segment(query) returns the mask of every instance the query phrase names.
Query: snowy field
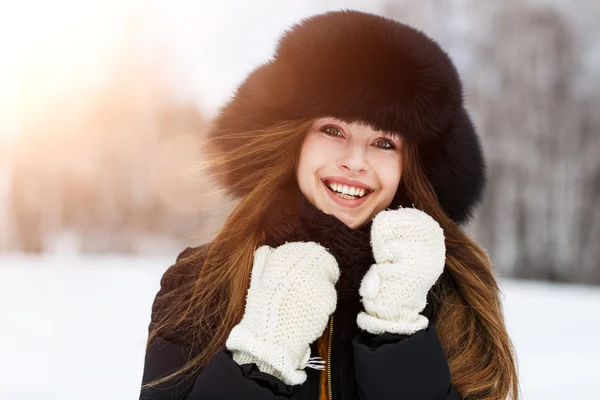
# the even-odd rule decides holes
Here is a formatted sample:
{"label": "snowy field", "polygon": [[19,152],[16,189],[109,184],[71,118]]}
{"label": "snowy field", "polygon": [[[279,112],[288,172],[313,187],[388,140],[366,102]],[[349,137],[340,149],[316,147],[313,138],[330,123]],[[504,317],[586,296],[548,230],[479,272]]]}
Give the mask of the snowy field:
{"label": "snowy field", "polygon": [[[175,258],[88,257],[84,258],[7,256],[0,255],[0,399],[5,400],[96,400],[129,400],[138,398],[151,302],[158,288],[161,274]],[[592,288],[503,280],[504,300],[508,327],[518,352],[523,400],[600,399],[598,384],[600,380],[600,288]]]}

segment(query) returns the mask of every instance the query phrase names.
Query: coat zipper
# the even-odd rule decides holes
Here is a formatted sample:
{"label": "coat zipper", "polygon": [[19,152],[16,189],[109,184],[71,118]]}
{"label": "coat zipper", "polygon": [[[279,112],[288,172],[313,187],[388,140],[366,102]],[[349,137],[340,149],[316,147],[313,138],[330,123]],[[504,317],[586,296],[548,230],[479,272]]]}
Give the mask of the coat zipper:
{"label": "coat zipper", "polygon": [[329,338],[328,349],[327,372],[328,374],[328,384],[329,400],[332,400],[332,391],[331,370],[331,351],[333,336],[333,326],[334,318],[333,314],[331,315],[330,326]]}

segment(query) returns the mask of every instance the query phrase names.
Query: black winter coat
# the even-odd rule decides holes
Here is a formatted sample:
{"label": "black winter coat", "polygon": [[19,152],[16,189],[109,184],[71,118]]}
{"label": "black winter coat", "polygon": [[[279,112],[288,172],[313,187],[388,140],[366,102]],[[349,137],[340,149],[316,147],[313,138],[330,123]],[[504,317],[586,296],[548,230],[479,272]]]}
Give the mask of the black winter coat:
{"label": "black winter coat", "polygon": [[[451,381],[447,360],[439,340],[432,311],[429,307],[423,313],[431,319],[428,327],[410,336],[393,334],[374,335],[358,329],[355,318],[362,307],[358,293],[361,279],[373,262],[370,246],[370,223],[356,230],[350,228],[334,217],[318,210],[302,196],[297,196],[298,211],[289,213],[285,207],[273,212],[270,220],[266,222],[268,235],[266,244],[277,246],[289,241],[315,241],[326,247],[337,258],[341,274],[337,285],[338,303],[326,332],[333,332],[330,339],[331,359],[327,364],[332,370],[325,372],[306,368],[307,380],[302,385],[288,386],[274,376],[261,372],[254,363],[238,366],[224,346],[196,376],[177,386],[167,383],[156,388],[141,391],[140,400],[258,399],[263,400],[288,399],[323,400],[383,400],[388,399],[417,400],[459,400]],[[142,383],[146,383],[163,376],[182,366],[191,355],[183,334],[157,339],[147,347]],[[178,258],[178,262],[165,273],[161,281],[161,288],[153,304],[151,328],[164,309],[163,296],[176,289],[183,279],[192,279],[199,262],[181,268],[179,261],[193,252],[202,251],[202,247],[193,249],[188,248]],[[327,375],[331,377],[330,391],[321,399],[321,379]],[[311,346],[311,356],[319,355],[316,341]]]}

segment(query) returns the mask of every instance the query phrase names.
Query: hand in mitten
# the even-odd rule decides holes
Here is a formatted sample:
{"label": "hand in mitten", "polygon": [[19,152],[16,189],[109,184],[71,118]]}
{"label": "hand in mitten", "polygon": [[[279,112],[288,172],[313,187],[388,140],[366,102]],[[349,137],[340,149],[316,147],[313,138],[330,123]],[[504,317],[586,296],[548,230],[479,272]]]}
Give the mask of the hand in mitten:
{"label": "hand in mitten", "polygon": [[310,346],[325,330],[330,314],[334,312],[337,301],[335,286],[340,274],[336,260],[325,248],[314,242],[289,242],[275,249],[264,245],[256,250],[244,315],[240,323],[233,328],[226,342],[226,347],[231,350],[234,361],[239,364],[256,363],[260,371],[276,376],[289,386],[303,383],[306,379],[305,367],[323,369],[322,361],[310,358]]}
{"label": "hand in mitten", "polygon": [[371,231],[371,243],[375,261],[363,279],[359,290],[365,310],[357,315],[357,324],[361,329],[374,334],[391,333],[405,334],[409,335],[427,327],[428,319],[420,314],[426,306],[427,294],[443,272],[445,261],[445,246],[443,230],[435,220],[427,214],[414,208],[402,208],[395,210],[381,211],[373,220]]}

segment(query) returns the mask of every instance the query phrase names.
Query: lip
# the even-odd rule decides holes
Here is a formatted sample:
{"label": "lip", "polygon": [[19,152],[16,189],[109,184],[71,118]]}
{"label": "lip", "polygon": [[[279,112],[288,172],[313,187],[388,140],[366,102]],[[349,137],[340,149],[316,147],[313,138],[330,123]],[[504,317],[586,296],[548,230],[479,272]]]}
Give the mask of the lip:
{"label": "lip", "polygon": [[370,187],[363,183],[362,182],[343,177],[339,176],[329,176],[331,177],[326,177],[322,178],[324,185],[326,181],[332,181],[336,183],[340,183],[346,185],[368,190],[371,192],[375,191]]}
{"label": "lip", "polygon": [[324,189],[332,200],[337,204],[343,207],[350,208],[355,208],[359,206],[365,202],[370,196],[373,192],[370,192],[366,195],[359,199],[354,200],[350,200],[339,197],[332,192],[327,186],[323,180],[322,184]]}

